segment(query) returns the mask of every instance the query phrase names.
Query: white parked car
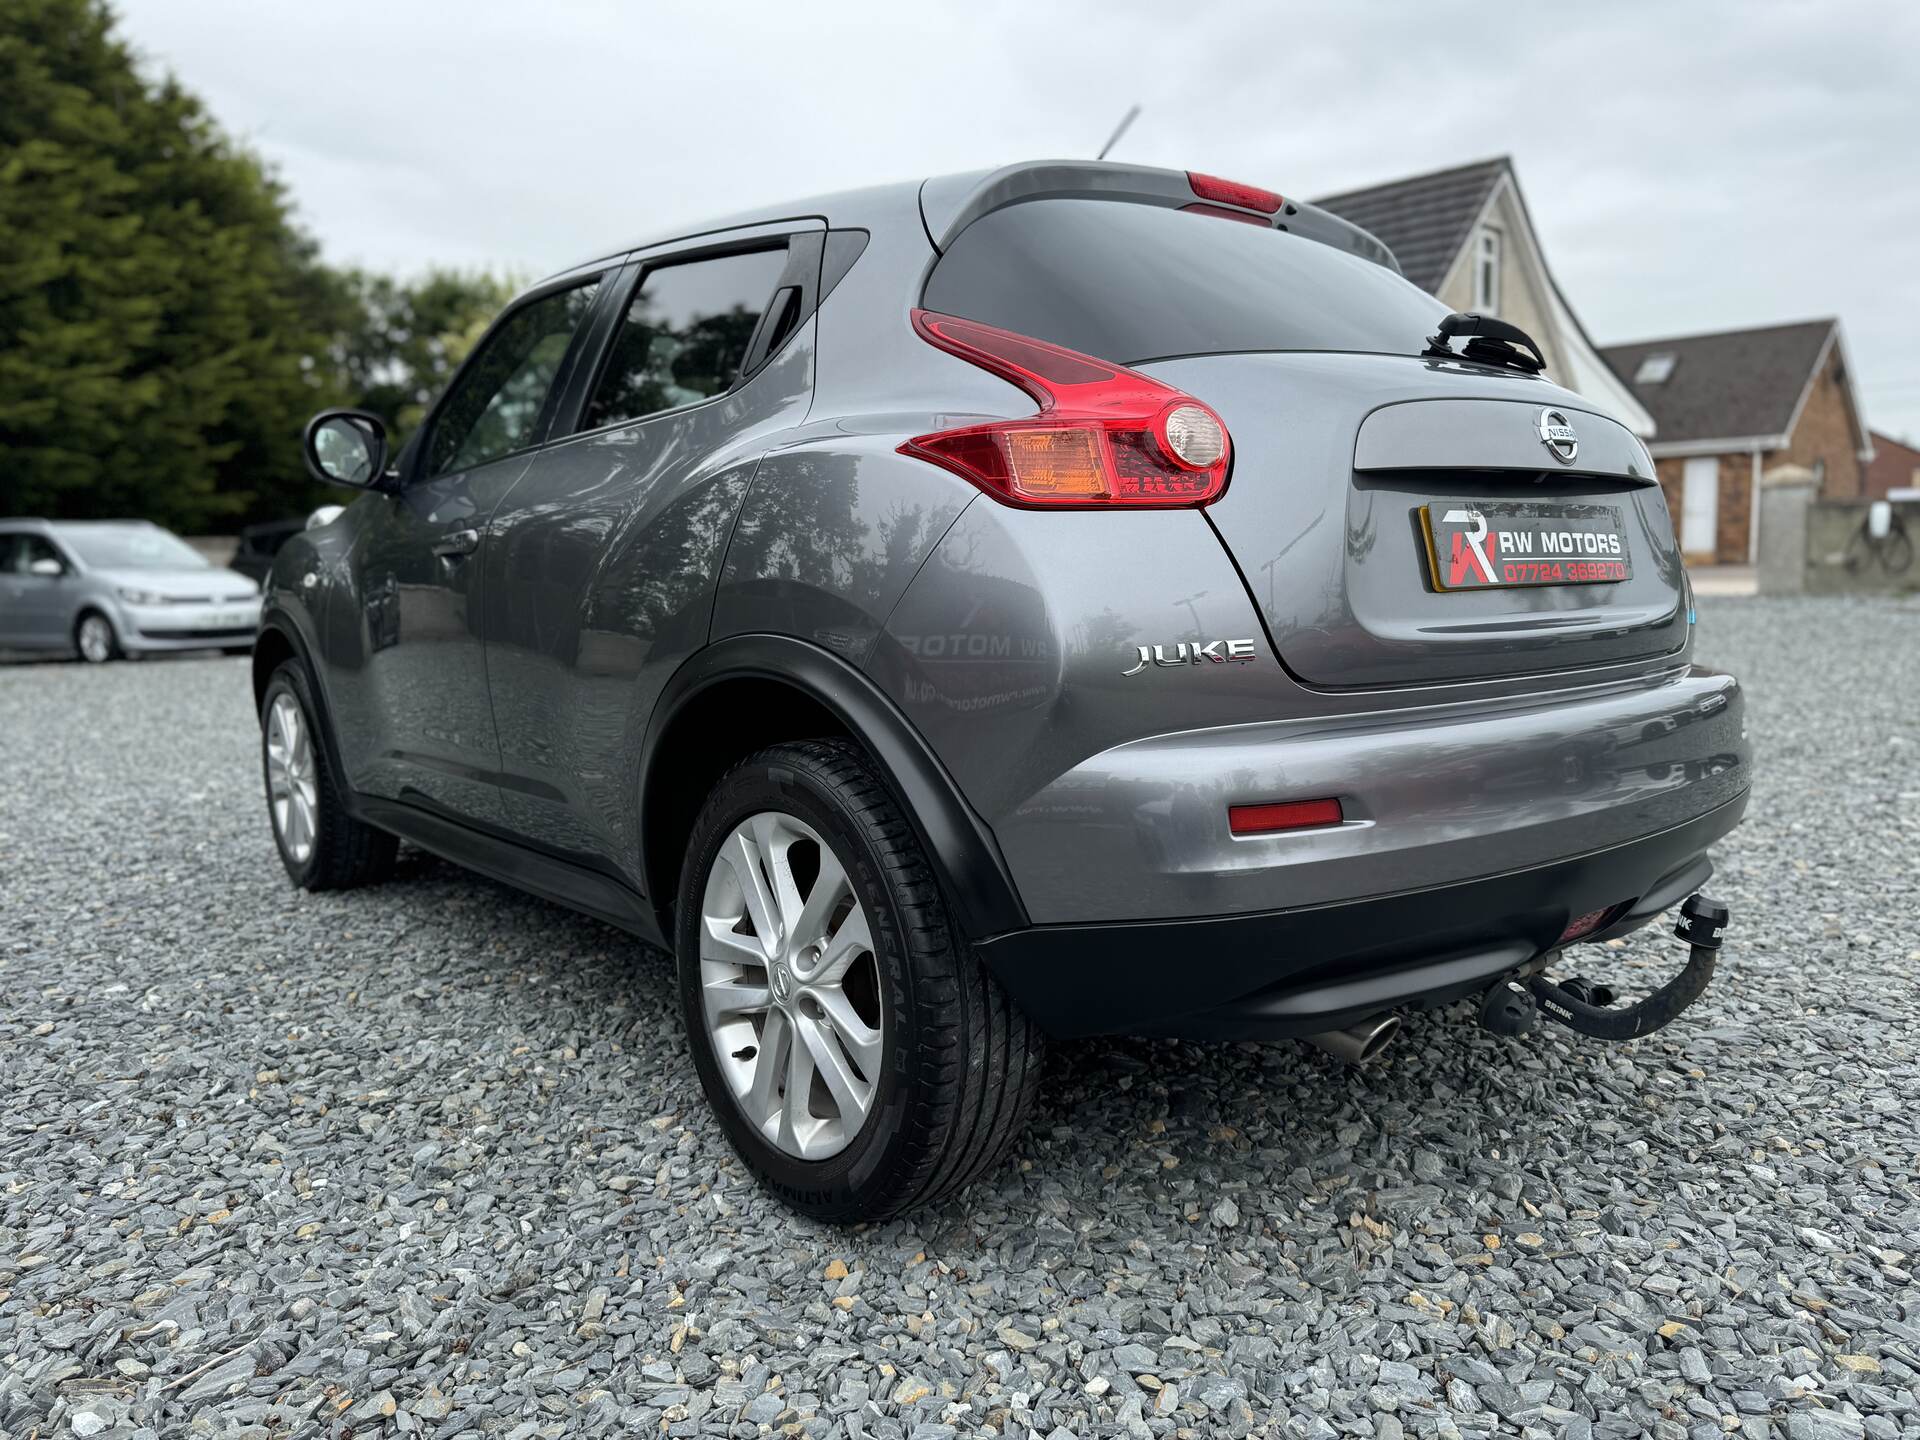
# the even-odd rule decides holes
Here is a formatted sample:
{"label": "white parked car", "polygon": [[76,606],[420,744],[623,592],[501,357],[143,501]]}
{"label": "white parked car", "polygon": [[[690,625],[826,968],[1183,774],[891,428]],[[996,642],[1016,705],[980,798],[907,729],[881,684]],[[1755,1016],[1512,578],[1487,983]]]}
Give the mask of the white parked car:
{"label": "white parked car", "polygon": [[140,521],[51,521],[36,519],[0,519],[0,648],[73,652],[93,664],[130,654],[217,648],[234,655],[251,651],[262,603],[258,583],[234,571],[215,567],[179,537],[152,523]]}

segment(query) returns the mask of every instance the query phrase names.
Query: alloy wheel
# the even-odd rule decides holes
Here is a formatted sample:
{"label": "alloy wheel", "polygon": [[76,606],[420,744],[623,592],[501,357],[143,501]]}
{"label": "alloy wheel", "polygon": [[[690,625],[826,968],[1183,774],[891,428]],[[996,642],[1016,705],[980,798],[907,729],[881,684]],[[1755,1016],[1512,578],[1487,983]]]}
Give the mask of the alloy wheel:
{"label": "alloy wheel", "polygon": [[78,648],[83,658],[90,663],[103,663],[112,657],[114,643],[114,634],[110,623],[102,615],[88,614],[80,622],[77,638]]}
{"label": "alloy wheel", "polygon": [[277,693],[269,709],[265,738],[270,809],[277,836],[295,864],[304,864],[312,853],[317,831],[318,794],[314,749],[309,728],[299,705],[291,693]]}
{"label": "alloy wheel", "polygon": [[874,1105],[884,1050],[885,1018],[870,922],[840,858],[814,828],[786,812],[764,811],[745,819],[730,832],[707,872],[700,921],[699,961],[702,1007],[714,1056],[737,1105],[767,1140],[783,1152],[809,1162],[830,1158],[851,1144]]}

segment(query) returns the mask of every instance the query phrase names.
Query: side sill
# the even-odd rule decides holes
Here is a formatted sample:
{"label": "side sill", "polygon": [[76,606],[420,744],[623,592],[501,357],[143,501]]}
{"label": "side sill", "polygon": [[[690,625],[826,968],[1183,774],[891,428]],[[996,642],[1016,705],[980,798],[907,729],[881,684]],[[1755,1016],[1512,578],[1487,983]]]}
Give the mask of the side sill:
{"label": "side sill", "polygon": [[448,860],[526,892],[613,925],[658,948],[669,949],[652,906],[637,891],[613,878],[401,801],[358,794],[352,808],[359,818]]}

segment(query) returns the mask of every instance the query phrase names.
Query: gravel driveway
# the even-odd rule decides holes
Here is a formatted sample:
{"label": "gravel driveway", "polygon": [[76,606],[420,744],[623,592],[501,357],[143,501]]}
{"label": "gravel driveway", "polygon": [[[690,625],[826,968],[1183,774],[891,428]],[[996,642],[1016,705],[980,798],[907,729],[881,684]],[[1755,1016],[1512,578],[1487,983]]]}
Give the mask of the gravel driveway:
{"label": "gravel driveway", "polygon": [[[1747,677],[1760,766],[1751,818],[1719,853],[1734,926],[1716,986],[1674,1029],[1622,1048],[1557,1031],[1500,1041],[1448,1014],[1418,1017],[1378,1069],[1356,1072],[1301,1046],[1127,1042],[1058,1046],[1035,1124],[1012,1165],[943,1209],[852,1233],[796,1221],[755,1189],[704,1108],[680,1034],[668,963],[617,932],[412,852],[384,888],[315,898],[284,883],[262,809],[244,660],[0,668],[0,1433],[107,1435],[874,1435],[1401,1435],[1920,1436],[1920,861],[1920,603],[1706,601],[1701,651]],[[1662,927],[1611,954],[1649,979],[1685,958]]]}

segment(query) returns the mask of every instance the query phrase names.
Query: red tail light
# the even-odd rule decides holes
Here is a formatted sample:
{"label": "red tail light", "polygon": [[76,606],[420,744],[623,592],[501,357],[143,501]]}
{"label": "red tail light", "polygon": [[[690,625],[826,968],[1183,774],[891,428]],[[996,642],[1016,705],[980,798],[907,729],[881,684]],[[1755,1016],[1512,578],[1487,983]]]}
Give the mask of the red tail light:
{"label": "red tail light", "polygon": [[1265,189],[1196,172],[1188,172],[1189,185],[1194,194],[1201,199],[1256,210],[1269,215],[1278,211],[1285,201],[1280,194]]}
{"label": "red tail light", "polygon": [[1041,407],[1035,417],[992,422],[914,437],[899,449],[954,471],[1004,503],[1030,507],[1125,508],[1205,505],[1224,492],[1231,459],[1231,442],[1219,417],[1199,401],[1146,375],[1032,338],[951,316],[915,309],[913,327],[925,340],[1026,390]]}

